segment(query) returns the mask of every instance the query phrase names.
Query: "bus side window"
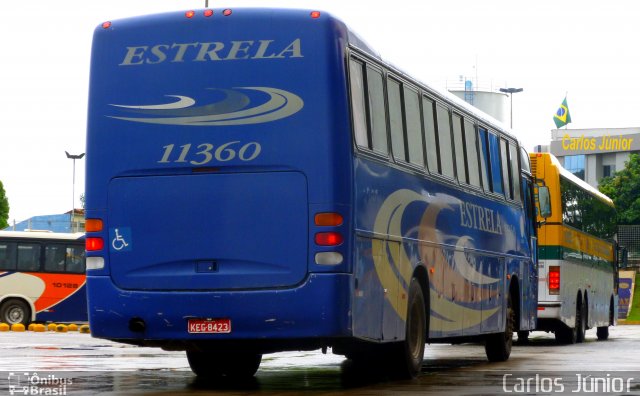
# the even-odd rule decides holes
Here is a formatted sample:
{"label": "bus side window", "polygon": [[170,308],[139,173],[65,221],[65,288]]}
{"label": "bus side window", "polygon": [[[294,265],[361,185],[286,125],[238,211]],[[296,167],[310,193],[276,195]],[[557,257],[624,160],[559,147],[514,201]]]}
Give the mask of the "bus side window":
{"label": "bus side window", "polygon": [[452,116],[453,123],[452,124],[453,128],[454,146],[455,155],[456,161],[456,166],[458,181],[464,183],[469,184],[469,180],[465,163],[464,142],[463,132],[462,127],[462,117],[459,115],[454,113]]}
{"label": "bus side window", "polygon": [[72,246],[68,246],[66,249],[67,262],[66,271],[70,273],[85,273],[85,251],[84,247]]}
{"label": "bus side window", "polygon": [[423,95],[422,99],[424,131],[425,137],[425,143],[427,156],[428,168],[429,172],[434,173],[440,173],[438,151],[438,145],[435,127],[434,106],[434,101]]}
{"label": "bus side window", "polygon": [[45,248],[45,263],[44,270],[48,272],[64,272],[65,268],[65,261],[66,253],[64,245],[47,245]]}
{"label": "bus side window", "polygon": [[452,178],[455,178],[452,143],[451,133],[450,112],[446,107],[438,104],[436,107],[437,120],[439,143],[439,150],[441,163],[442,175]]}
{"label": "bus side window", "polygon": [[521,192],[520,185],[520,175],[519,168],[518,151],[516,145],[512,143],[509,143],[509,154],[511,174],[512,179],[513,183],[513,192],[514,196],[513,199],[518,202],[522,202]]}
{"label": "bus side window", "polygon": [[490,168],[488,167],[489,161],[488,147],[487,140],[487,130],[481,127],[478,130],[478,135],[479,141],[478,146],[479,148],[480,168],[482,180],[482,184],[486,192],[492,191],[490,183],[491,179],[489,175]]}
{"label": "bus side window", "polygon": [[489,162],[491,171],[492,183],[492,191],[497,194],[504,195],[503,181],[502,176],[500,154],[500,150],[499,137],[495,134],[490,132],[488,133],[489,149]]}
{"label": "bus side window", "polygon": [[387,127],[384,94],[384,85],[382,71],[375,69],[367,65],[367,100],[371,140],[373,152],[374,151],[385,156],[388,156]]}
{"label": "bus side window", "polygon": [[392,147],[393,156],[396,161],[408,162],[406,144],[406,138],[404,130],[404,123],[402,111],[402,104],[401,87],[400,82],[390,78],[387,81],[387,98]]}
{"label": "bus side window", "polygon": [[0,243],[0,270],[16,270],[16,243]]}
{"label": "bus side window", "polygon": [[424,147],[422,129],[420,115],[420,100],[418,92],[404,85],[404,104],[405,122],[407,133],[409,156],[409,161],[423,169],[426,162],[424,160],[425,156],[423,151]]}
{"label": "bus side window", "polygon": [[504,184],[504,190],[505,196],[509,199],[513,200],[514,196],[513,189],[513,185],[510,172],[510,164],[508,158],[508,142],[504,139],[500,139],[500,161],[502,169],[502,176]]}
{"label": "bus side window", "polygon": [[471,185],[481,187],[480,174],[481,169],[479,165],[477,147],[477,136],[474,124],[465,118],[464,123],[464,130],[466,155],[467,159],[469,181]]}
{"label": "bus side window", "polygon": [[40,268],[40,245],[38,244],[20,243],[17,248],[17,271],[38,271]]}
{"label": "bus side window", "polygon": [[363,68],[363,64],[355,59],[350,59],[350,75],[351,97],[353,121],[353,125],[356,144],[361,147],[369,148],[370,147],[368,139],[367,128],[364,86]]}

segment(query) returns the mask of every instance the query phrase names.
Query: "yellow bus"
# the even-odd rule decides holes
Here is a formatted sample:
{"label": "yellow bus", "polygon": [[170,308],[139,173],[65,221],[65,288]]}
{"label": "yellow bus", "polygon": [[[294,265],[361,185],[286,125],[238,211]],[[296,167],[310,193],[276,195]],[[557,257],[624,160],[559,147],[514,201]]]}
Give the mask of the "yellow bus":
{"label": "yellow bus", "polygon": [[[548,194],[540,194],[538,219],[540,226],[538,234],[539,240],[538,322],[536,330],[552,331],[559,343],[571,344],[585,340],[585,331],[597,327],[597,339],[602,340],[607,339],[609,334],[608,327],[615,325],[617,314],[618,261],[616,256],[617,248],[615,240],[616,223],[615,208],[612,200],[561,166],[558,160],[550,153],[532,153],[530,157],[533,174],[540,189],[548,190]],[[548,196],[550,206],[543,201]],[[523,333],[518,335],[526,338],[529,334]]]}

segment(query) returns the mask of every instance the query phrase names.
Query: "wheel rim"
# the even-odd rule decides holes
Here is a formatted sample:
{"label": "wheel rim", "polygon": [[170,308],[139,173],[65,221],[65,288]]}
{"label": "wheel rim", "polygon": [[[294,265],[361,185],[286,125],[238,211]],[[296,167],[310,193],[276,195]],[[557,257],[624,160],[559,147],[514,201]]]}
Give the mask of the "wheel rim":
{"label": "wheel rim", "polygon": [[24,311],[19,307],[17,306],[13,306],[9,308],[7,315],[7,321],[12,324],[19,323],[23,322],[25,315]]}

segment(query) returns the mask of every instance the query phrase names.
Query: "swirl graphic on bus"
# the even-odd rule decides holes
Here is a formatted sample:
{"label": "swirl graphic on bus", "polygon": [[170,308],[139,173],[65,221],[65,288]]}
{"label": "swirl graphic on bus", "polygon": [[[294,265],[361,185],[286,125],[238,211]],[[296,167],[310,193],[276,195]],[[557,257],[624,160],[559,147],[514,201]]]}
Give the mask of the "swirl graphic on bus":
{"label": "swirl graphic on bus", "polygon": [[[465,255],[464,250],[473,249],[473,239],[465,234],[456,237],[456,251],[452,254],[446,254],[442,248],[434,248],[427,244],[420,244],[419,251],[421,260],[437,274],[449,280],[454,288],[445,288],[443,284],[432,280],[430,290],[432,305],[431,323],[445,331],[462,327],[463,317],[465,327],[477,326],[486,318],[498,312],[499,308],[488,309],[482,312],[479,305],[483,301],[465,301],[461,296],[453,297],[451,290],[462,290],[467,287],[471,295],[479,296],[484,286],[498,283],[499,279],[488,276],[477,271],[477,266],[471,257]],[[419,223],[414,225],[413,231],[418,231],[418,240],[432,243],[442,243],[436,223],[442,211],[451,211],[460,204],[457,198],[442,194],[434,196],[425,196],[409,189],[400,189],[388,196],[377,213],[374,228],[375,233],[386,235],[406,235],[402,230],[402,220],[408,206],[418,202],[426,206]],[[386,253],[374,258],[374,265],[382,286],[389,291],[388,295],[392,295],[400,289],[406,294],[413,270],[413,266],[403,245],[397,250],[389,248],[389,240],[374,239],[374,248]],[[406,321],[407,303],[406,298],[389,301],[400,318]],[[485,298],[494,298],[496,293],[485,293]],[[387,272],[388,266],[395,269]]]}
{"label": "swirl graphic on bus", "polygon": [[107,117],[127,121],[154,124],[192,126],[222,126],[255,124],[271,122],[291,116],[303,108],[304,102],[299,96],[287,91],[270,87],[239,87],[232,89],[209,88],[208,90],[215,91],[221,99],[202,105],[197,106],[197,101],[189,96],[179,95],[164,95],[175,100],[168,103],[159,103],[139,105],[110,104],[124,112],[141,115],[139,116],[126,116],[108,115]]}

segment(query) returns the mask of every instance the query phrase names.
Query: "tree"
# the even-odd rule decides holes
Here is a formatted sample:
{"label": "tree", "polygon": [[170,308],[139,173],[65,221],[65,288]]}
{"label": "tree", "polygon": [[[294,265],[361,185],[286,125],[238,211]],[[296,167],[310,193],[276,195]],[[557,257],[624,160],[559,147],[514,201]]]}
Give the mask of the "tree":
{"label": "tree", "polygon": [[616,205],[618,221],[619,224],[640,224],[640,155],[634,152],[625,164],[625,168],[617,172],[612,177],[608,177],[601,179],[599,187],[600,191],[611,198]]}
{"label": "tree", "polygon": [[0,230],[8,227],[9,207],[9,203],[2,183],[0,180]]}

